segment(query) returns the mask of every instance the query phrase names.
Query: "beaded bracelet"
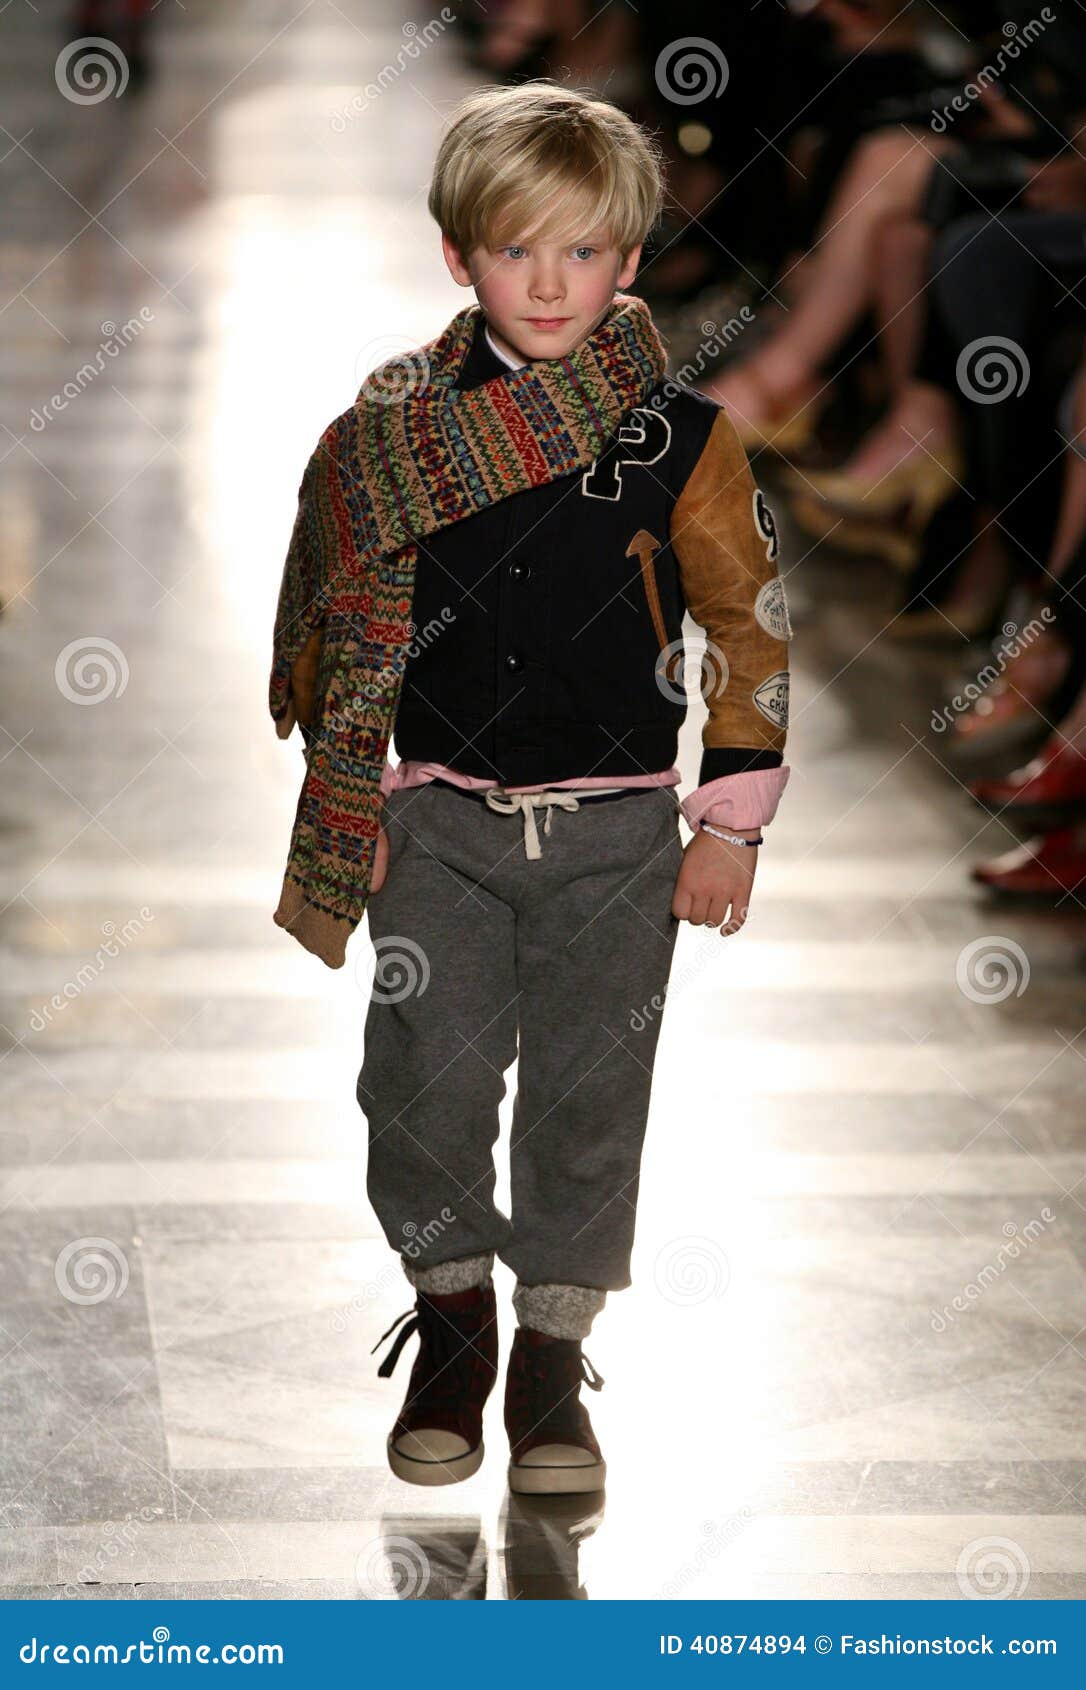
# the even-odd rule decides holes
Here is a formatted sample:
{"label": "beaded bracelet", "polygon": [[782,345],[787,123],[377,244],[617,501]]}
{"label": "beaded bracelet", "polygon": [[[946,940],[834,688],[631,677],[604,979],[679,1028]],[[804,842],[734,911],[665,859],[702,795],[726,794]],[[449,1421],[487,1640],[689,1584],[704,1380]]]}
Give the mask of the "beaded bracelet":
{"label": "beaded bracelet", "polygon": [[699,824],[701,829],[715,837],[740,846],[757,846],[764,842],[761,835],[752,840],[744,839],[720,830],[703,821]]}

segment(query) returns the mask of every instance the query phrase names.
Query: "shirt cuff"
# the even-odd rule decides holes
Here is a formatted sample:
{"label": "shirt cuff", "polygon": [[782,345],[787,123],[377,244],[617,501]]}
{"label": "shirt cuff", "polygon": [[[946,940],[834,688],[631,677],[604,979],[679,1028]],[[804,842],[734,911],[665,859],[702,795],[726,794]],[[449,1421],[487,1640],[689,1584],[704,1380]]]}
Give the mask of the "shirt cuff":
{"label": "shirt cuff", "polygon": [[680,808],[689,826],[694,830],[702,820],[734,830],[761,829],[772,820],[791,772],[788,764],[771,769],[751,770],[720,777],[701,786],[680,802]]}

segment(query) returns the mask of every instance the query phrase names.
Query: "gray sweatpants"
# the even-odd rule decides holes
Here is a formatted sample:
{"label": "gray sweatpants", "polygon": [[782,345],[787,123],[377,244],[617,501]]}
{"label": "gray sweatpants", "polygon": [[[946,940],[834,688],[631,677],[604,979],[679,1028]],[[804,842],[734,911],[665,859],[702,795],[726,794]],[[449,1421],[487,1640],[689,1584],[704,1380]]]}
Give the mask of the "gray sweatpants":
{"label": "gray sweatpants", "polygon": [[[655,1054],[678,923],[670,908],[682,853],[676,799],[669,789],[651,788],[567,810],[536,811],[540,856],[528,857],[523,814],[502,814],[437,781],[390,793],[382,815],[389,843],[388,878],[368,903],[369,931],[378,958],[356,1096],[369,1124],[367,1192],[389,1243],[418,1269],[493,1250],[525,1286],[555,1284],[618,1290],[629,1285],[640,1164]],[[496,1209],[493,1153],[506,1071],[518,1061],[510,1146],[510,1217]]]}

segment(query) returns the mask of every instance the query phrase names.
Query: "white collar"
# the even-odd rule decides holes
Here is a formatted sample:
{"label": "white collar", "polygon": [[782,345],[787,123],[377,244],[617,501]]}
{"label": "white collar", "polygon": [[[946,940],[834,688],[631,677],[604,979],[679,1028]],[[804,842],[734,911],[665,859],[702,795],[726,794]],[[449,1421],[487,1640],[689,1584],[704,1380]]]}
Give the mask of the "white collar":
{"label": "white collar", "polygon": [[523,364],[510,359],[507,354],[496,345],[490,333],[489,325],[485,324],[484,331],[486,340],[492,351],[510,368],[521,368]]}

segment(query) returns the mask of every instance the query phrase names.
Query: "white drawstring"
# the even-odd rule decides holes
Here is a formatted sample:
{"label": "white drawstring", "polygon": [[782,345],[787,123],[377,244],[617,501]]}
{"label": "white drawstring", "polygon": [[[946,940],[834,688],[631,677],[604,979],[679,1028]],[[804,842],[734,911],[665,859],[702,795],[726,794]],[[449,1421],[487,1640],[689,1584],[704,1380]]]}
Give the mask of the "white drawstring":
{"label": "white drawstring", "polygon": [[[535,819],[535,809],[542,807],[547,811],[543,832],[549,836],[551,829],[552,810],[555,805],[572,812],[579,808],[579,801],[569,789],[552,789],[537,793],[509,793],[500,787],[488,788],[484,795],[487,806],[498,813],[511,815],[521,810],[524,820],[524,840],[527,859],[538,859],[542,855]],[[623,791],[621,787],[608,788],[592,788],[593,793]]]}

